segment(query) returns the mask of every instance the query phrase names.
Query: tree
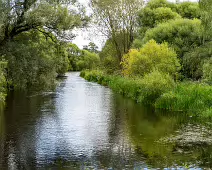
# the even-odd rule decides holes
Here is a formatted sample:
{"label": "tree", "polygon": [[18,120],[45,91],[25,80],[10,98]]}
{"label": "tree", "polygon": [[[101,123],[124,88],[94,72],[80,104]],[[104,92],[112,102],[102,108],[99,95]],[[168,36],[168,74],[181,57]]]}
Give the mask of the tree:
{"label": "tree", "polygon": [[[134,39],[135,34],[138,28],[137,25],[137,12],[142,8],[143,2],[142,0],[119,0],[115,1],[111,0],[91,0],[91,5],[93,12],[95,23],[97,26],[100,32],[109,39],[111,39],[112,42],[117,52],[117,56],[119,60],[120,61],[121,61],[122,55],[127,52],[128,52]],[[123,39],[122,43],[119,42],[120,34]]]}
{"label": "tree", "polygon": [[176,12],[184,18],[192,19],[196,18],[200,19],[200,8],[198,3],[194,2],[183,2],[178,4],[177,3],[177,7]]}
{"label": "tree", "polygon": [[98,46],[96,46],[96,44],[92,42],[91,42],[87,45],[83,46],[83,49],[89,51],[93,53],[98,53]]}
{"label": "tree", "polygon": [[16,36],[10,43],[6,43],[5,48],[7,49],[6,58],[8,62],[7,71],[7,82],[9,86],[15,89],[30,89],[32,88],[38,90],[48,89],[49,88],[54,87],[55,83],[55,77],[58,75],[63,74],[67,71],[68,67],[68,58],[65,45],[60,42],[56,43],[49,38],[47,39],[43,34],[38,31],[28,31],[30,32],[23,33]]}
{"label": "tree", "polygon": [[165,23],[162,23],[158,25],[154,28],[147,31],[144,38],[143,39],[143,44],[144,44],[150,40],[153,39],[157,42],[159,43],[163,43],[164,41],[169,43],[169,45],[173,47],[177,53],[179,58],[182,59],[185,52],[188,52],[194,48],[199,46],[202,45],[202,32],[201,21],[197,19],[192,20],[186,19],[177,19],[175,20],[171,20]]}
{"label": "tree", "polygon": [[141,28],[139,32],[141,34],[140,37],[143,37],[144,34],[148,29],[153,28],[158,24],[164,22],[168,21],[169,20],[178,19],[182,17],[177,13],[171,10],[173,9],[166,7],[159,7],[155,9],[151,9],[151,8],[146,7],[139,11],[138,15],[139,15],[138,19],[140,28]]}
{"label": "tree", "polygon": [[[71,10],[64,4],[66,1],[62,1],[46,0],[41,1],[33,0],[14,1],[12,0],[4,1],[6,0],[1,0],[0,5],[1,12],[3,13],[3,21],[1,21],[1,28],[0,45],[3,45],[6,41],[11,40],[16,36],[24,32],[32,30],[37,30],[43,33],[45,36],[52,37],[52,34],[57,35],[57,37],[65,38],[64,34],[66,30],[70,30],[75,27],[83,25],[88,18],[78,12]],[[72,3],[68,1],[66,3]]]}

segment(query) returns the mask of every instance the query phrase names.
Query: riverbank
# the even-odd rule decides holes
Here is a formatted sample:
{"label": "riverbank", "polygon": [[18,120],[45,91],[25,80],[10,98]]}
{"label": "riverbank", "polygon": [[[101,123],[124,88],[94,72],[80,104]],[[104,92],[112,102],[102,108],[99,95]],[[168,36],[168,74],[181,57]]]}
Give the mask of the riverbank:
{"label": "riverbank", "polygon": [[183,82],[175,83],[167,77],[160,77],[164,75],[159,75],[159,73],[154,73],[151,78],[145,78],[141,79],[141,78],[134,79],[122,77],[119,75],[110,75],[106,74],[102,71],[98,70],[94,70],[90,71],[82,71],[80,75],[82,77],[89,81],[96,82],[102,85],[110,87],[114,91],[139,102],[145,104],[150,104],[157,108],[170,110],[175,111],[185,111],[192,115],[196,115],[204,117],[212,117],[212,86],[206,84],[190,82]]}

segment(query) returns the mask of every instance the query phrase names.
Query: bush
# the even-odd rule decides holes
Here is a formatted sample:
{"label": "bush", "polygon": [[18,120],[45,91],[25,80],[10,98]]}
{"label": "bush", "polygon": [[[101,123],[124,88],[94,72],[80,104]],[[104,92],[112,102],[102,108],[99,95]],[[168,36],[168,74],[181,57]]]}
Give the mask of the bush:
{"label": "bush", "polygon": [[212,86],[202,84],[192,83],[180,83],[172,90],[164,94],[159,98],[157,100],[155,104],[156,108],[162,108],[170,110],[179,111],[188,111],[192,113],[197,113],[201,114],[205,111],[209,109],[212,109]]}
{"label": "bush", "polygon": [[123,67],[123,74],[126,76],[143,76],[144,74],[152,72],[153,70],[157,70],[164,73],[167,73],[173,76],[179,70],[180,66],[176,53],[171,49],[169,48],[167,43],[158,44],[153,40],[151,40],[146,44],[139,50],[135,50],[135,49],[131,50],[128,54],[124,55],[122,63],[121,63]]}
{"label": "bush", "polygon": [[173,88],[175,84],[173,79],[167,74],[163,73],[160,72],[155,70],[155,71],[145,75],[140,81],[141,87],[139,94],[138,101],[144,103],[154,103],[156,99],[166,92]]}
{"label": "bush", "polygon": [[177,20],[172,20],[168,21],[165,23],[158,24],[157,27],[154,28],[147,31],[144,38],[143,39],[143,44],[147,43],[149,40],[153,39],[158,43],[168,42],[170,46],[174,48],[180,58],[182,59],[185,52],[189,52],[192,49],[201,45],[202,45],[202,34],[201,21],[197,19],[192,20],[186,19],[175,19]]}

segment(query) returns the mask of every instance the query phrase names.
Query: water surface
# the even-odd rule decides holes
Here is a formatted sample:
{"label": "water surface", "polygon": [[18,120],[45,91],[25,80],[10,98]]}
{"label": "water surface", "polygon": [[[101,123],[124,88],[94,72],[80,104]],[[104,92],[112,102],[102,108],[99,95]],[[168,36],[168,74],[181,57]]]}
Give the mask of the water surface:
{"label": "water surface", "polygon": [[[6,101],[6,107],[0,112],[0,169],[47,169],[51,168],[56,169],[140,169],[147,168],[151,169],[158,168],[208,168],[212,167],[212,148],[209,141],[205,140],[195,141],[195,139],[183,140],[193,136],[200,135],[204,136],[210,133],[210,128],[198,122],[194,119],[182,113],[169,113],[162,111],[156,111],[149,107],[145,107],[121,96],[113,93],[110,89],[94,83],[88,82],[79,77],[79,73],[68,73],[54,92],[47,92],[30,95],[22,92],[16,92],[9,95]],[[175,141],[170,139],[179,136]],[[184,135],[185,131],[187,136]]]}

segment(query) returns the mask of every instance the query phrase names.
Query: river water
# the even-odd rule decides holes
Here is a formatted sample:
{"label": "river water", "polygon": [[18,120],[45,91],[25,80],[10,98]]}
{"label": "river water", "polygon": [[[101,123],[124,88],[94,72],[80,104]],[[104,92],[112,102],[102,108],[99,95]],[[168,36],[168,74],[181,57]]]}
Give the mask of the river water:
{"label": "river water", "polygon": [[[7,169],[11,170],[22,169],[115,169],[143,169],[147,168],[151,169],[158,168],[208,168],[212,167],[212,148],[210,144],[210,138],[204,139],[205,135],[210,134],[210,128],[206,127],[198,122],[193,118],[181,113],[167,113],[163,111],[156,111],[151,108],[143,106],[121,96],[113,93],[110,89],[94,83],[88,82],[79,77],[79,73],[67,73],[55,91],[30,95],[26,93],[20,92],[9,94],[6,101],[6,107],[0,112],[0,169]],[[194,139],[198,137],[197,141]]]}

